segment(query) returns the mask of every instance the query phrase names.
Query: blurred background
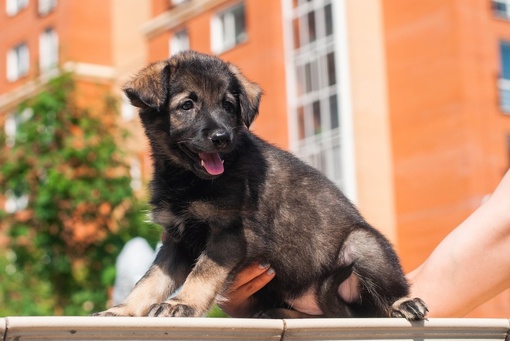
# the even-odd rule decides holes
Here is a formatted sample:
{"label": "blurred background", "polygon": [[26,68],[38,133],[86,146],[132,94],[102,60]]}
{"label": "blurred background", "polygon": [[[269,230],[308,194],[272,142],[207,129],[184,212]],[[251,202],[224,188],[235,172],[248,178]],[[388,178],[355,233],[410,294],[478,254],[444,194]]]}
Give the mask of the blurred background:
{"label": "blurred background", "polygon": [[[216,55],[239,66],[245,75],[264,89],[260,114],[253,126],[254,132],[272,143],[293,152],[337,183],[370,223],[382,231],[395,245],[407,272],[420,265],[443,238],[484,201],[510,166],[510,0],[141,0],[0,0],[0,315],[85,314],[103,309],[108,302],[115,277],[115,260],[124,244],[133,237],[143,236],[153,248],[160,238],[160,228],[146,222],[147,183],[151,176],[150,156],[136,112],[121,92],[121,85],[148,62],[164,59],[181,50],[192,49]],[[469,314],[474,317],[508,317],[510,313],[510,291],[506,291]]]}

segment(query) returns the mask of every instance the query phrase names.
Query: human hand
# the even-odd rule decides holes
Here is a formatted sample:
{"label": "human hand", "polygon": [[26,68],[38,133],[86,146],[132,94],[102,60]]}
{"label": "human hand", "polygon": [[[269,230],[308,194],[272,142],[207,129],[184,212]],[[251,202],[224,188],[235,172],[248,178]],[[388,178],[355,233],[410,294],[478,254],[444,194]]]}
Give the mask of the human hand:
{"label": "human hand", "polygon": [[267,264],[252,263],[238,273],[235,280],[226,293],[226,300],[218,302],[219,307],[228,315],[234,317],[247,317],[251,316],[256,305],[255,298],[252,296],[273,279],[275,275],[274,269],[273,269]]}

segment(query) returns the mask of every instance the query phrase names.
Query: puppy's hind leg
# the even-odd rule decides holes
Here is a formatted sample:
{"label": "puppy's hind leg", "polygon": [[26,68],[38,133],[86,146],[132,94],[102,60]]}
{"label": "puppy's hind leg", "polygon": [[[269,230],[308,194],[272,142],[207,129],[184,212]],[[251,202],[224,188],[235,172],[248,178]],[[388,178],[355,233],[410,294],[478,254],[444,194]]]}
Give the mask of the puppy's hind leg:
{"label": "puppy's hind leg", "polygon": [[[351,302],[347,302],[356,317],[404,317],[409,320],[423,320],[428,310],[425,304],[420,298],[409,298],[409,285],[404,275],[398,258],[390,244],[380,233],[369,225],[364,224],[350,234],[341,250],[340,261],[344,264],[353,264],[353,277],[348,278],[357,285],[359,292],[359,297]],[[338,294],[342,296],[342,286]]]}
{"label": "puppy's hind leg", "polygon": [[[352,312],[347,303],[349,303],[353,301],[359,293],[358,283],[353,272],[353,263],[340,267],[324,280],[320,284],[317,297],[319,306],[323,312],[325,317],[351,317],[353,316]],[[353,280],[355,281],[354,285],[355,287],[347,293],[341,293],[341,286],[350,286]]]}

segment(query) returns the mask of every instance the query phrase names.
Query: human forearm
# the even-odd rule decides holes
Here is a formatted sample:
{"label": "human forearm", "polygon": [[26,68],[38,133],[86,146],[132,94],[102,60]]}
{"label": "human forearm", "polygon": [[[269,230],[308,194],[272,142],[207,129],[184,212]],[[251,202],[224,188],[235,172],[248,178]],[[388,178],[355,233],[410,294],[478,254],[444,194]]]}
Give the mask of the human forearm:
{"label": "human forearm", "polygon": [[507,255],[510,248],[510,171],[505,176],[489,200],[474,212],[442,241],[427,260],[417,269],[407,276],[413,284],[413,295],[420,297],[426,301],[429,307],[431,317],[463,316],[476,307],[509,287],[510,279],[510,259]]}

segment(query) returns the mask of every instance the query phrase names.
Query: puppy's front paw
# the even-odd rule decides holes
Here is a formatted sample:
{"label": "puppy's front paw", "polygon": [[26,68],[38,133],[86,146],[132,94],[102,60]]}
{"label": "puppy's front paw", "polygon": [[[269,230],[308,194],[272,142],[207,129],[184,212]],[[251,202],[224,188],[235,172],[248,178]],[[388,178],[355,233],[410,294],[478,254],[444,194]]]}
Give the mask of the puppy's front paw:
{"label": "puppy's front paw", "polygon": [[398,300],[392,305],[391,317],[403,317],[411,321],[416,321],[425,319],[428,309],[424,301],[419,298],[413,298],[405,297]]}
{"label": "puppy's front paw", "polygon": [[175,301],[170,300],[159,304],[152,305],[147,316],[152,317],[194,317],[198,316],[196,309],[188,305]]}
{"label": "puppy's front paw", "polygon": [[116,316],[114,317],[121,316],[137,316],[132,312],[127,308],[127,307],[123,305],[118,305],[120,306],[115,306],[109,309],[104,311],[91,314],[90,316],[111,317]]}

